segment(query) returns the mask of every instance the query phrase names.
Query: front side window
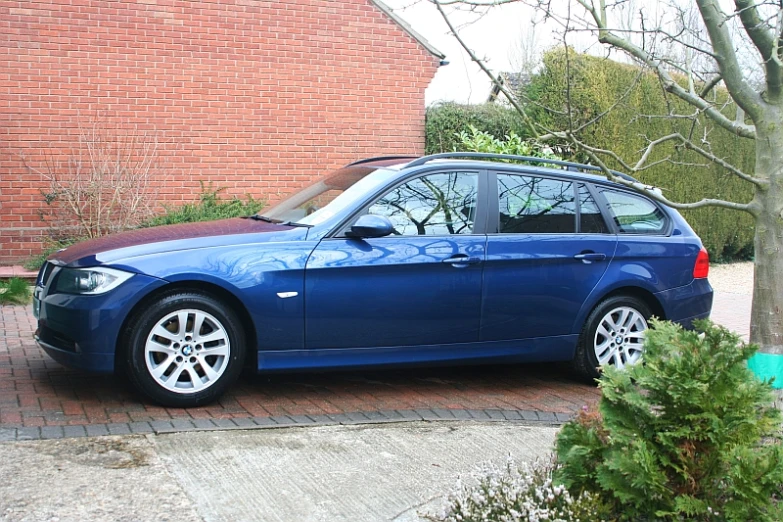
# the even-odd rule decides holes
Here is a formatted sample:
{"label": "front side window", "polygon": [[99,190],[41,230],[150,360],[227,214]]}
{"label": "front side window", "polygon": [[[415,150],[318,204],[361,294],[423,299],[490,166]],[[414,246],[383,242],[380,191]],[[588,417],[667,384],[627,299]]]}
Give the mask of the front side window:
{"label": "front side window", "polygon": [[393,234],[409,236],[414,235],[448,235],[472,233],[475,219],[478,189],[478,174],[473,172],[452,172],[427,175],[409,181],[395,188],[369,207],[368,214],[386,216],[394,226]]}
{"label": "front side window", "polygon": [[603,195],[607,201],[611,213],[618,228],[622,233],[643,234],[662,234],[666,227],[666,219],[664,213],[654,204],[644,197],[623,192],[604,190]]}
{"label": "front side window", "polygon": [[573,184],[569,182],[532,176],[497,174],[497,180],[499,203],[499,233],[576,233],[576,205]]}

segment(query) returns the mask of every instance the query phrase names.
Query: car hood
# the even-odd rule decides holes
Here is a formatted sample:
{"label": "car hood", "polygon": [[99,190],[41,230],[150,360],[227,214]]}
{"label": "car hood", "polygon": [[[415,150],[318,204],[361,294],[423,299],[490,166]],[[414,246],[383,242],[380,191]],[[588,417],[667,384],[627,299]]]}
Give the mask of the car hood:
{"label": "car hood", "polygon": [[[295,227],[244,218],[233,218],[216,221],[180,224],[138,229],[89,240],[70,246],[50,256],[49,260],[59,264],[69,264],[86,265],[115,260],[119,258],[204,247],[229,245],[233,243],[231,236],[254,234],[265,234],[288,231]],[[117,251],[122,251],[121,255],[106,255]],[[198,242],[190,241],[201,238]]]}

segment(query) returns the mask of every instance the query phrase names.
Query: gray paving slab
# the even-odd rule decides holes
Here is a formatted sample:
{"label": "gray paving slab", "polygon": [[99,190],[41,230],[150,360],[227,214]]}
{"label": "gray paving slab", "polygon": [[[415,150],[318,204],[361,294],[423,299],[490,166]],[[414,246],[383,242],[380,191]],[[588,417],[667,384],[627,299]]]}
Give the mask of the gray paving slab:
{"label": "gray paving slab", "polygon": [[437,513],[460,476],[468,476],[486,462],[502,465],[511,453],[519,462],[545,456],[551,451],[556,429],[508,422],[469,422],[450,421],[314,427],[272,430],[190,432],[154,437],[155,447],[204,520],[261,520],[273,522],[329,522],[368,521],[421,522],[426,514]]}
{"label": "gray paving slab", "polygon": [[64,426],[64,437],[68,438],[72,438],[85,437],[87,436],[86,430],[84,426],[78,426],[75,425],[71,426]]}
{"label": "gray paving slab", "polygon": [[64,437],[64,431],[62,426],[45,426],[41,428],[41,439],[58,439]]}

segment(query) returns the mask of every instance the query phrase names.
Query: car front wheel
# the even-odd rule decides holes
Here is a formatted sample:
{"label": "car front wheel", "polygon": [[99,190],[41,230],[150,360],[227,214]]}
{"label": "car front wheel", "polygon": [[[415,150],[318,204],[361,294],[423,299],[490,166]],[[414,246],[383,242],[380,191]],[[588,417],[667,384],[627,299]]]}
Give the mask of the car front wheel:
{"label": "car front wheel", "polygon": [[128,333],[127,365],[131,381],[145,395],[162,405],[176,407],[189,407],[201,405],[217,399],[237,378],[241,369],[245,350],[244,334],[237,316],[231,309],[209,295],[195,292],[182,291],[165,295],[139,312],[129,324]]}
{"label": "car front wheel", "polygon": [[639,362],[642,357],[645,333],[648,328],[648,321],[652,314],[648,306],[639,299],[628,296],[614,296],[598,304],[588,317],[582,330],[578,343],[574,364],[575,368],[585,376],[595,380],[600,374],[600,367],[609,365],[619,369]]}

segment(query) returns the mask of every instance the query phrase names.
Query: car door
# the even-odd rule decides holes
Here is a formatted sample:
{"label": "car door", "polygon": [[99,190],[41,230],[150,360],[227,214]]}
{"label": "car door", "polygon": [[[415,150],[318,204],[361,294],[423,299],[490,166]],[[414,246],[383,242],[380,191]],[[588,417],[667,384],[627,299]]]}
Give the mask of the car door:
{"label": "car door", "polygon": [[489,229],[484,277],[481,334],[481,341],[497,341],[568,335],[583,303],[603,275],[616,250],[617,238],[607,227],[594,195],[586,184],[569,180],[532,175],[498,173],[489,177],[494,208],[490,207],[488,219]]}
{"label": "car door", "polygon": [[340,233],[320,241],[307,262],[305,280],[305,343],[307,349],[347,348],[404,347],[477,342],[479,334],[482,273],[486,237],[483,230],[480,200],[485,184],[478,172],[446,172],[424,174],[399,184],[371,203],[361,213],[386,216],[394,226],[393,235],[377,238],[359,239],[349,238]]}

